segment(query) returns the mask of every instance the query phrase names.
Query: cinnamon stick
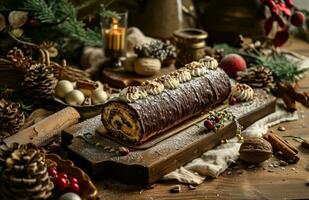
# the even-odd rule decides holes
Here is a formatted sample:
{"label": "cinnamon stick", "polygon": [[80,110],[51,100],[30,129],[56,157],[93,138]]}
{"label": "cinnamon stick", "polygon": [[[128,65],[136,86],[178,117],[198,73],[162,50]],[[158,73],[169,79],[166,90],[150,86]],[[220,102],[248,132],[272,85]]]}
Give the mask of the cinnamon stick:
{"label": "cinnamon stick", "polygon": [[67,107],[51,115],[44,119],[25,129],[24,129],[17,133],[5,139],[4,142],[9,145],[15,142],[22,144],[33,143],[38,146],[42,146],[47,144],[51,142],[55,137],[60,136],[62,130],[76,123],[78,123],[80,116],[77,110],[71,107]]}
{"label": "cinnamon stick", "polygon": [[298,150],[293,146],[279,136],[275,134],[268,134],[267,140],[268,139],[269,143],[270,142],[274,149],[275,149],[282,152],[287,158],[291,158],[291,159],[295,158],[295,157],[298,152]]}
{"label": "cinnamon stick", "polygon": [[97,84],[99,83],[94,82],[84,81],[80,80],[76,82],[76,87],[82,89],[93,90],[97,89],[99,85]]}

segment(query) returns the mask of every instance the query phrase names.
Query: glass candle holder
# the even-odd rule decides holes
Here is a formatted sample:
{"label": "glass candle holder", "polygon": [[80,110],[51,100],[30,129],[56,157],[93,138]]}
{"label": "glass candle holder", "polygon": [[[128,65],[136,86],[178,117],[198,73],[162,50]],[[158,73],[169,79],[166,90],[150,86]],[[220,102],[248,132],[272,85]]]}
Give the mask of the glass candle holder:
{"label": "glass candle holder", "polygon": [[102,17],[101,24],[102,33],[103,41],[103,47],[104,55],[109,58],[111,59],[112,65],[117,67],[122,65],[121,64],[120,58],[126,56],[127,44],[126,31],[127,33],[127,20],[128,16],[127,12],[123,12],[121,13],[117,13],[116,15],[112,16],[106,16]]}

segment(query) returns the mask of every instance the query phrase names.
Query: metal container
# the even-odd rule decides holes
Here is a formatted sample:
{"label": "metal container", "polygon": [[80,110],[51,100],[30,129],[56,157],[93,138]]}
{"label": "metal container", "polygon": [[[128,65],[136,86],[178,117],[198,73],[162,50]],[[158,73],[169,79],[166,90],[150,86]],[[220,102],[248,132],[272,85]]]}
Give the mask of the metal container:
{"label": "metal container", "polygon": [[185,66],[184,65],[193,61],[197,61],[205,56],[205,48],[206,44],[205,40],[208,36],[207,32],[204,31],[200,29],[191,28],[187,28],[185,29],[181,29],[174,32],[173,34],[176,44],[177,49],[175,50],[177,51],[176,66],[178,68]]}

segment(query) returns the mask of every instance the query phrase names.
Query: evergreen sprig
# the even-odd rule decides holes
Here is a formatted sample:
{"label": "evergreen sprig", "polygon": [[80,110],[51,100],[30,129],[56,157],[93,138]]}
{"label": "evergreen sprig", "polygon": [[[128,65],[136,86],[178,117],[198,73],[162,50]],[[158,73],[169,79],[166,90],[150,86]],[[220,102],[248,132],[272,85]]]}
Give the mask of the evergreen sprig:
{"label": "evergreen sprig", "polygon": [[247,62],[251,66],[263,66],[269,68],[272,72],[276,83],[277,82],[293,82],[297,81],[302,78],[307,71],[308,71],[308,67],[306,68],[299,68],[300,62],[293,60],[289,60],[286,56],[282,54],[274,53],[272,55],[268,56],[263,56],[262,54],[256,53],[249,53],[236,48],[230,46],[226,44],[219,44],[214,47],[215,48],[223,48],[225,53],[225,54],[229,54],[234,53],[241,55]]}
{"label": "evergreen sprig", "polygon": [[[56,22],[55,10],[53,10],[55,3],[51,3],[49,6],[46,1],[38,0],[24,0],[22,4],[23,4],[22,7],[25,11],[26,10],[30,11],[33,16],[42,23],[52,23]],[[52,0],[51,2],[53,2]]]}
{"label": "evergreen sprig", "polygon": [[20,2],[19,6],[16,9],[29,11],[30,16],[31,16],[40,23],[41,23],[41,27],[37,28],[31,28],[31,30],[25,31],[25,38],[30,38],[32,42],[40,43],[45,40],[57,40],[64,41],[62,38],[66,38],[65,41],[71,41],[79,42],[87,46],[101,46],[102,44],[101,34],[100,31],[95,31],[85,27],[85,25],[82,20],[77,19],[77,8],[67,0],[25,0]]}

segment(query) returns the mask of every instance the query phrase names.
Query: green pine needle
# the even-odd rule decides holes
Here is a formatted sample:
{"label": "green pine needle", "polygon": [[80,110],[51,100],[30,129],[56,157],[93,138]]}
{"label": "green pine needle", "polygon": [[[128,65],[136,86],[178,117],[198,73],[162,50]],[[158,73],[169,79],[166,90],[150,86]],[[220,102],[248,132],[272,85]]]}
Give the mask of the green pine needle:
{"label": "green pine needle", "polygon": [[72,41],[79,42],[87,46],[96,46],[98,47],[102,45],[102,38],[100,31],[96,31],[86,28],[84,23],[80,20],[77,19],[77,9],[67,0],[25,0],[20,4],[19,9],[29,11],[30,15],[31,15],[45,27],[35,29],[40,33],[35,33],[35,30],[29,30],[29,34],[25,33],[27,37],[32,39],[33,42],[39,43],[45,40],[62,40],[64,36]]}

